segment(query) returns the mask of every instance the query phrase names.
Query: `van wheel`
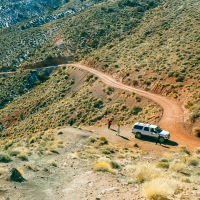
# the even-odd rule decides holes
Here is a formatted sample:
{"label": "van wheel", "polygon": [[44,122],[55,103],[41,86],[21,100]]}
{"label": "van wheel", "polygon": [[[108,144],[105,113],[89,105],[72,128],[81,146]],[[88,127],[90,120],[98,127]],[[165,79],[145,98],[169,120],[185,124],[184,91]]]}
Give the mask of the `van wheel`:
{"label": "van wheel", "polygon": [[139,139],[142,137],[141,133],[136,133],[135,137]]}
{"label": "van wheel", "polygon": [[165,140],[162,136],[159,140],[160,143],[163,143]]}

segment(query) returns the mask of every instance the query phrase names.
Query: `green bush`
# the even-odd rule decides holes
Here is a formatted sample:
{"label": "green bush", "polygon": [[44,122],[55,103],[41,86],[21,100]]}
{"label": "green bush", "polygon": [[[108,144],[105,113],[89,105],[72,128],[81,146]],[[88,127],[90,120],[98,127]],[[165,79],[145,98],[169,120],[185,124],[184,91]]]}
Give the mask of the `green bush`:
{"label": "green bush", "polygon": [[136,115],[143,110],[142,109],[142,108],[138,106],[134,106],[131,110],[131,114]]}

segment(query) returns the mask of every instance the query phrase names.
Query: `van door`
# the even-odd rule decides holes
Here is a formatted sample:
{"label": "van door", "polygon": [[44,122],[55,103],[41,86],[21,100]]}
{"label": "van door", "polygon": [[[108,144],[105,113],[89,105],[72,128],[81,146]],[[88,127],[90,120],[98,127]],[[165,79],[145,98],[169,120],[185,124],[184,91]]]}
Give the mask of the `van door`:
{"label": "van door", "polygon": [[149,127],[144,127],[143,132],[143,134],[147,136],[152,136],[150,134]]}
{"label": "van door", "polygon": [[153,128],[151,128],[150,131],[151,132],[149,132],[151,137],[156,137],[157,139],[158,135],[157,131]]}

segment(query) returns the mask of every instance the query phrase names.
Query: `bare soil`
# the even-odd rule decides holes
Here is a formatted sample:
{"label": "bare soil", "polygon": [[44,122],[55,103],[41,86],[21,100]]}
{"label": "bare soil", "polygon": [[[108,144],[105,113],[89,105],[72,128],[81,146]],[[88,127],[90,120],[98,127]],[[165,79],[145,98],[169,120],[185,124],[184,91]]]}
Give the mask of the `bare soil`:
{"label": "bare soil", "polygon": [[[127,180],[125,180],[122,174],[113,175],[109,173],[95,172],[93,170],[93,161],[89,159],[78,159],[75,155],[76,152],[81,152],[87,143],[90,136],[99,136],[92,132],[69,127],[58,130],[58,132],[62,131],[63,135],[58,135],[58,138],[69,142],[64,148],[60,150],[58,154],[39,156],[31,155],[28,162],[17,161],[3,165],[3,167],[10,170],[14,167],[20,167],[23,172],[23,176],[27,181],[20,183],[7,181],[10,175],[9,170],[4,176],[0,176],[0,200],[59,200],[64,199],[71,200],[78,199],[90,200],[100,198],[101,200],[108,199],[112,200],[119,199],[133,200],[140,199],[139,187],[132,184],[128,184]],[[52,159],[57,163],[57,166],[53,166],[49,164]]]}

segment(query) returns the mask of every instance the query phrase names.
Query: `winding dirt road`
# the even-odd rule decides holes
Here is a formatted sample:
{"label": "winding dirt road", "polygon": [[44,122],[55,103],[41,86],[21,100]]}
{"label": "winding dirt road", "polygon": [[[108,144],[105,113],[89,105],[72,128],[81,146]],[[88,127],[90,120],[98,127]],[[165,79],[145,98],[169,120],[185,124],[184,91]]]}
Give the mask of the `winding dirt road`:
{"label": "winding dirt road", "polygon": [[181,107],[176,101],[170,100],[166,97],[156,94],[155,94],[145,91],[129,86],[126,85],[117,81],[108,75],[107,75],[92,68],[79,64],[71,64],[72,66],[86,70],[100,78],[104,83],[112,87],[136,93],[137,94],[147,98],[155,102],[163,108],[163,115],[159,123],[159,124],[163,129],[168,130],[171,134],[171,140],[178,142],[179,145],[183,145],[187,146],[190,150],[192,150],[197,147],[200,147],[200,138],[197,138],[190,134],[188,130],[186,130],[184,122],[184,113]]}
{"label": "winding dirt road", "polygon": [[[139,89],[129,86],[126,85],[117,81],[113,78],[99,71],[80,64],[67,64],[87,71],[95,75],[101,79],[104,83],[112,87],[124,90],[135,93],[151,100],[155,102],[162,107],[163,111],[163,115],[159,123],[160,126],[164,129],[169,131],[171,135],[171,140],[178,142],[179,145],[183,145],[187,146],[190,150],[194,150],[196,147],[200,147],[200,138],[197,138],[190,134],[189,135],[189,130],[187,130],[185,125],[184,122],[184,114],[183,110],[179,104],[174,100],[171,100],[166,97]],[[15,72],[2,72],[0,74],[4,75],[2,74],[17,73]],[[56,67],[66,66],[66,64],[62,64],[57,66]]]}

